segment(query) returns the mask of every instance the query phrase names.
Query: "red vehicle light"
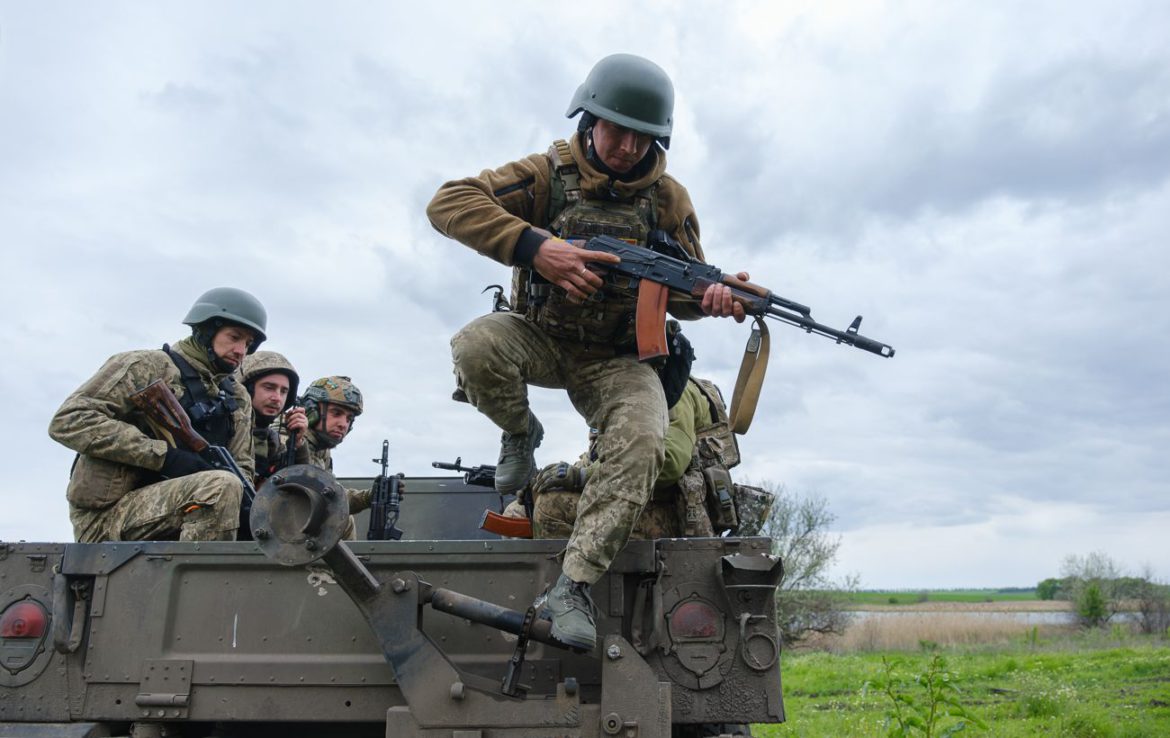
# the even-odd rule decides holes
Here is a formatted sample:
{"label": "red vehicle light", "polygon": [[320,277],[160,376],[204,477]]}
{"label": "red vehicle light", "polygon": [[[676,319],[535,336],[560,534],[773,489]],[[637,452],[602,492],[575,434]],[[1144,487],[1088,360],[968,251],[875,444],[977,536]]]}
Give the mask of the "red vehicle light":
{"label": "red vehicle light", "polygon": [[677,639],[706,639],[719,637],[719,622],[721,617],[718,611],[704,602],[695,600],[683,603],[676,608],[671,614],[669,629],[672,636]]}
{"label": "red vehicle light", "polygon": [[0,619],[0,638],[40,638],[45,634],[48,620],[47,614],[43,607],[35,602],[26,600],[15,603],[6,609]]}

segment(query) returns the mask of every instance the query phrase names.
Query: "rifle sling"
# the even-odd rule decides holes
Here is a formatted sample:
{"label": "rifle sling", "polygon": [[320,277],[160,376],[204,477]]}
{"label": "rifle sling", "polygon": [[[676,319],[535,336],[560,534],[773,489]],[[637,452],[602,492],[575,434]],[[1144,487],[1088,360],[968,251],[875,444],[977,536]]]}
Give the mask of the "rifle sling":
{"label": "rifle sling", "polygon": [[231,414],[238,408],[234,396],[233,375],[227,375],[218,386],[219,396],[213,399],[208,393],[198,370],[168,345],[164,344],[162,349],[178,369],[185,392],[183,396],[177,399],[190,418],[193,427],[213,445],[228,446],[234,434],[234,422]]}
{"label": "rifle sling", "polygon": [[729,419],[733,432],[739,435],[746,434],[752,422],[759,398],[768,363],[770,343],[769,331],[762,317],[757,316],[750,336],[747,343],[734,390],[729,415]]}

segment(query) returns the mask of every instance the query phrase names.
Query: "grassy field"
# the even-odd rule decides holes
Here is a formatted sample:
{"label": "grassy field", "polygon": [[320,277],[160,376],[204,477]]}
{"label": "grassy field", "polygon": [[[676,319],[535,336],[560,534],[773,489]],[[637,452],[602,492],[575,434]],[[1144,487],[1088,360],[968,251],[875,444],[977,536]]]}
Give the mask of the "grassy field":
{"label": "grassy field", "polygon": [[929,602],[945,602],[968,603],[993,602],[1039,601],[1034,590],[1012,590],[976,589],[974,590],[934,590],[912,591],[862,591],[849,593],[846,599],[851,605],[905,605]]}
{"label": "grassy field", "polygon": [[[898,722],[890,718],[898,697],[906,716],[912,709],[909,704],[925,709],[932,702],[920,680],[934,669],[935,684],[985,727],[970,721],[960,735],[982,735],[1009,738],[1032,736],[1080,738],[1162,738],[1170,735],[1170,640],[1138,636],[1121,627],[1085,633],[1060,629],[1023,627],[972,634],[968,626],[951,623],[952,632],[938,625],[929,638],[922,638],[921,623],[893,625],[909,632],[851,641],[848,634],[835,644],[820,644],[833,650],[786,652],[782,664],[787,723],[753,726],[756,738],[886,737]],[[960,721],[945,717],[930,735],[941,736]],[[916,731],[904,735],[927,735]]]}

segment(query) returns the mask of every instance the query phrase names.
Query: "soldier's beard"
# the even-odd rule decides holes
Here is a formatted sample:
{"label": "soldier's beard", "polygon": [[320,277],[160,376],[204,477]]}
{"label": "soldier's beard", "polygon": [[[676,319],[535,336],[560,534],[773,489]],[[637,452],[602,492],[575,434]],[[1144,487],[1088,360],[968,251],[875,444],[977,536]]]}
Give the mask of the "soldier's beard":
{"label": "soldier's beard", "polygon": [[327,433],[323,431],[315,429],[311,429],[318,446],[324,448],[335,448],[343,439],[335,439]]}

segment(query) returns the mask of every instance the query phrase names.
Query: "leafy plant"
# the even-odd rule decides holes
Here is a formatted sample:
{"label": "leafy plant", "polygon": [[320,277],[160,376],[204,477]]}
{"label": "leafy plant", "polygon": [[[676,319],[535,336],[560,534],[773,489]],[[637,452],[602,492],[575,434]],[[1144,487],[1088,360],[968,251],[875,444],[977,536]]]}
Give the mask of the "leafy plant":
{"label": "leafy plant", "polygon": [[1112,614],[1099,584],[1094,581],[1088,583],[1082,590],[1080,596],[1075,603],[1078,619],[1087,627],[1099,627],[1109,620]]}
{"label": "leafy plant", "polygon": [[886,724],[889,738],[909,738],[917,735],[926,738],[948,738],[971,726],[986,729],[987,725],[962,704],[955,674],[947,670],[945,659],[937,653],[930,660],[925,671],[913,677],[912,683],[919,689],[911,691],[896,677],[895,668],[904,662],[883,657],[883,675],[875,686],[889,699]]}

